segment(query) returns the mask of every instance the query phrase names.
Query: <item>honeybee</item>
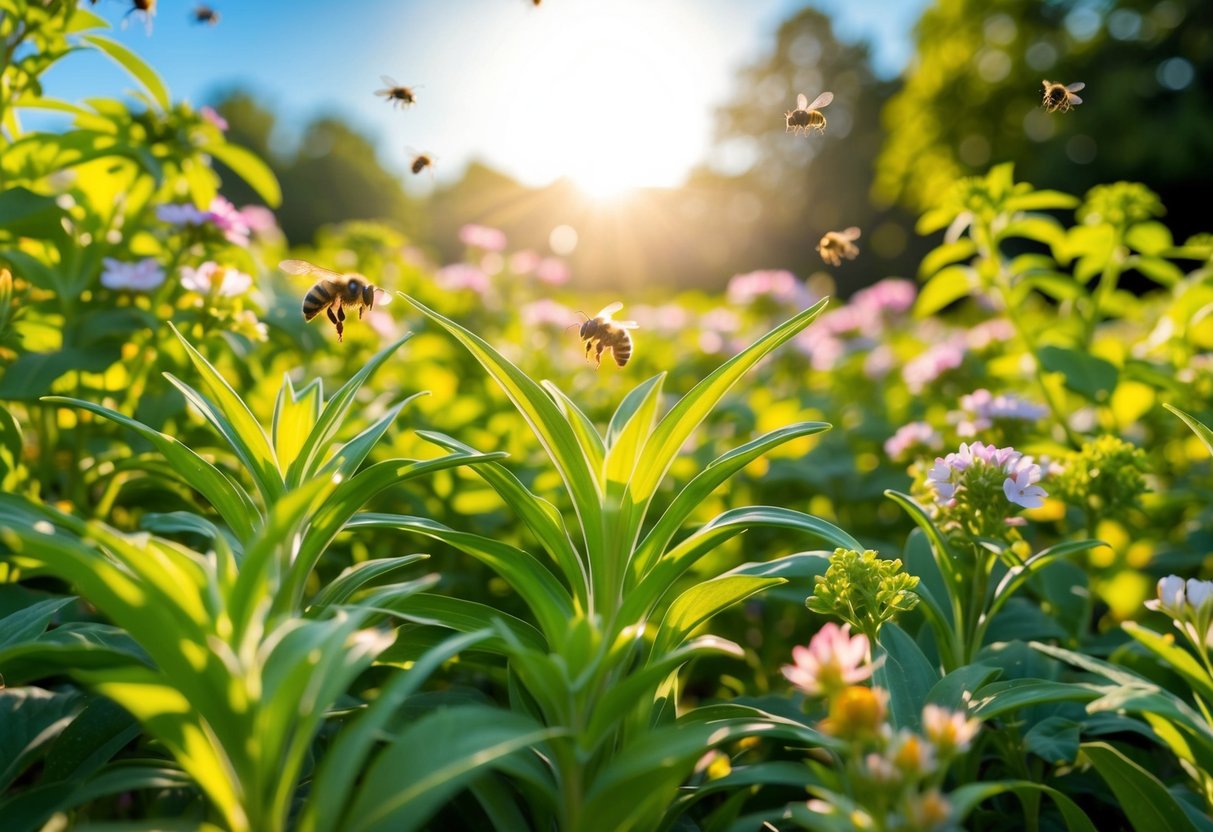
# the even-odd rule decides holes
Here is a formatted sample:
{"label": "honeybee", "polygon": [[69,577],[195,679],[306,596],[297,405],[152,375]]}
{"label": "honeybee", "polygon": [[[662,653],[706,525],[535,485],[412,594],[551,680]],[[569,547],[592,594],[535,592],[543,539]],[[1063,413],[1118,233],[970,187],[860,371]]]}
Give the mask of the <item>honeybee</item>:
{"label": "honeybee", "polygon": [[219,22],[220,16],[218,12],[208,6],[200,4],[193,11],[192,16],[195,23],[215,25]]}
{"label": "honeybee", "polygon": [[409,107],[415,103],[416,97],[413,87],[402,85],[389,76],[381,75],[382,82],[387,85],[385,89],[378,90],[373,94],[385,97],[395,106],[402,106]]}
{"label": "honeybee", "polygon": [[323,308],[336,329],[340,342],[343,336],[345,316],[344,307],[357,306],[360,319],[365,310],[373,309],[377,299],[380,305],[387,305],[391,299],[387,293],[371,284],[364,276],[356,273],[344,274],[320,267],[303,260],[290,259],[279,262],[279,268],[290,274],[299,275],[317,274],[320,279],[307,291],[301,308],[306,321],[311,321]]}
{"label": "honeybee", "polygon": [[1043,107],[1047,112],[1068,111],[1074,106],[1082,103],[1082,98],[1075,94],[1085,88],[1085,82],[1076,82],[1068,85],[1042,80],[1044,89],[1043,98]]}
{"label": "honeybee", "polygon": [[410,168],[413,174],[418,174],[434,164],[434,158],[431,154],[417,151],[410,148],[410,152],[414,153]]}
{"label": "honeybee", "polygon": [[603,309],[595,316],[586,320],[581,326],[579,333],[585,344],[587,361],[591,350],[596,346],[595,359],[597,368],[601,363],[601,355],[605,349],[610,349],[618,366],[624,367],[632,355],[633,347],[632,340],[628,330],[638,328],[638,324],[633,321],[614,321],[611,316],[623,308],[622,302],[614,302]]}
{"label": "honeybee", "polygon": [[834,97],[832,92],[823,92],[810,105],[805,95],[800,93],[797,97],[797,109],[785,113],[786,123],[785,132],[802,133],[807,134],[809,129],[815,129],[823,133],[827,123],[825,116],[819,111],[830,104]]}
{"label": "honeybee", "polygon": [[857,227],[850,227],[840,232],[829,231],[821,239],[815,249],[825,262],[833,266],[839,266],[843,258],[850,260],[854,259],[860,251],[853,241],[860,237],[862,231]]}

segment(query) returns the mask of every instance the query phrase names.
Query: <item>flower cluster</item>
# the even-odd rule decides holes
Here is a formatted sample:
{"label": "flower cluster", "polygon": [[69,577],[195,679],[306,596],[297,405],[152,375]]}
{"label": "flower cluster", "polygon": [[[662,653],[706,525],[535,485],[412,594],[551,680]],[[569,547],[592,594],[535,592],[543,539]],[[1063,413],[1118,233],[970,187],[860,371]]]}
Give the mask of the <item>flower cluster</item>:
{"label": "flower cluster", "polygon": [[810,697],[826,698],[826,715],[818,724],[819,729],[847,744],[840,753],[842,782],[837,790],[815,787],[806,808],[811,812],[854,824],[854,828],[923,830],[951,828],[956,819],[951,802],[939,789],[951,763],[969,750],[980,728],[980,721],[965,713],[932,704],[923,707],[921,733],[903,729],[894,731],[888,720],[889,693],[881,687],[866,687],[856,683],[867,679],[878,665],[868,661],[869,641],[863,635],[849,636],[849,625],[840,627],[829,622],[813,637],[808,647],[793,648],[794,664],[784,668],[784,675]]}
{"label": "flower cluster", "polygon": [[1061,472],[1057,478],[1057,494],[1066,502],[1096,514],[1116,512],[1135,505],[1147,486],[1145,478],[1146,456],[1142,450],[1116,436],[1104,435],[1083,444],[1079,451],[1070,453],[1060,461]]}
{"label": "flower cluster", "polygon": [[166,274],[154,258],[145,258],[133,264],[106,257],[103,261],[103,269],[100,279],[102,285],[109,289],[142,292],[149,292],[165,283]]}
{"label": "flower cluster", "polygon": [[839,617],[874,641],[878,635],[880,627],[899,613],[912,609],[920,600],[913,590],[918,584],[918,578],[903,572],[901,560],[883,560],[872,549],[861,552],[839,548],[831,556],[826,573],[815,578],[814,594],[806,600],[806,606],[816,613]]}
{"label": "flower cluster", "polygon": [[500,252],[505,250],[507,246],[507,238],[504,232],[498,229],[475,224],[466,224],[459,229],[459,239],[467,246],[490,252]]}
{"label": "flower cluster", "polygon": [[966,353],[966,344],[963,337],[953,337],[931,347],[925,352],[910,361],[903,367],[902,374],[904,380],[911,392],[920,393],[930,384],[935,381],[946,372],[958,368],[963,364]]}
{"label": "flower cluster", "polygon": [[737,275],[730,279],[726,290],[728,299],[731,304],[742,306],[763,302],[799,309],[807,306],[816,300],[804,285],[791,272],[784,270],[762,270]]}
{"label": "flower cluster", "polygon": [[1168,575],[1157,582],[1157,599],[1145,602],[1147,608],[1164,613],[1172,618],[1175,625],[1187,637],[1194,648],[1203,655],[1207,655],[1208,648],[1213,647],[1213,581],[1192,579],[1185,580],[1175,575]]}
{"label": "flower cluster", "polygon": [[181,227],[213,227],[230,243],[244,247],[249,244],[250,234],[254,231],[263,231],[272,228],[274,224],[272,214],[260,206],[247,206],[243,209],[236,209],[234,205],[222,196],[214,196],[207,210],[201,211],[191,204],[165,204],[156,207],[156,216],[161,222]]}
{"label": "flower cluster", "polygon": [[252,277],[234,268],[222,266],[213,261],[207,261],[195,268],[186,266],[181,269],[181,283],[184,288],[203,295],[215,294],[222,297],[234,297],[247,292],[252,285]]}
{"label": "flower cluster", "polygon": [[1041,467],[1033,459],[1009,447],[1000,448],[978,442],[960,444],[959,450],[944,457],[938,457],[926,476],[926,486],[933,493],[937,516],[944,527],[959,527],[977,536],[1003,537],[1008,525],[1021,525],[1023,520],[1009,516],[1013,506],[1040,508],[1047,494],[1039,484],[1043,475]]}
{"label": "flower cluster", "polygon": [[1048,412],[1048,408],[1006,393],[996,395],[983,388],[960,398],[961,410],[952,414],[951,418],[957,425],[957,434],[962,437],[972,437],[989,430],[998,422],[1017,421],[1032,422],[1043,418]]}

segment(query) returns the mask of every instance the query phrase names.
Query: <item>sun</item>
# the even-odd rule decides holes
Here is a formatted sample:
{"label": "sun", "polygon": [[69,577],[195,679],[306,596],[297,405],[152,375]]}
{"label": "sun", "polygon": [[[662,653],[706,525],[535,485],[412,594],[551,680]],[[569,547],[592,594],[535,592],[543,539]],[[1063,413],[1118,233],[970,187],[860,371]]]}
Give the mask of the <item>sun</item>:
{"label": "sun", "polygon": [[504,161],[525,180],[540,183],[566,177],[595,197],[614,197],[640,187],[675,187],[704,152],[710,135],[710,112],[703,84],[703,56],[696,51],[698,22],[690,7],[680,4],[656,4],[642,0],[616,0],[610,3],[543,5],[542,14],[530,15],[526,34],[498,83],[500,99],[487,92],[481,101],[506,101],[492,144],[492,158]]}

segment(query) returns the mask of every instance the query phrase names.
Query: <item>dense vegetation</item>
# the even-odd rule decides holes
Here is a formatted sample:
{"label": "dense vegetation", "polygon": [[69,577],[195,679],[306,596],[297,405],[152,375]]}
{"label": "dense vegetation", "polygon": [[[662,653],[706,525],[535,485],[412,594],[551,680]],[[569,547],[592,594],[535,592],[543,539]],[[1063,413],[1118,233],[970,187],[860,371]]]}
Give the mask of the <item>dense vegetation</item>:
{"label": "dense vegetation", "polygon": [[[271,208],[281,201],[279,182],[256,154],[229,140],[217,115],[175,102],[152,68],[104,34],[105,21],[82,3],[0,0],[5,57],[0,95],[0,810],[3,829],[407,830],[412,829],[672,830],[1213,829],[1213,582],[1208,581],[1213,393],[1213,235],[1174,236],[1156,192],[1115,180],[1075,193],[1032,187],[1006,162],[926,190],[917,229],[932,245],[913,280],[882,278],[842,303],[784,270],[735,275],[724,293],[629,298],[622,316],[637,320],[635,356],[624,370],[588,365],[569,323],[617,298],[571,293],[563,264],[512,247],[502,231],[466,224],[460,261],[435,270],[397,229],[367,221],[332,225],[289,255],[367,275],[395,301],[346,321],[344,338],[297,313],[307,286],[275,268],[289,252],[272,213],[229,203],[234,177]],[[41,96],[39,75],[77,50],[102,50],[130,72],[140,100],[55,101]],[[22,130],[26,108],[62,110],[73,124],[61,134]]]}

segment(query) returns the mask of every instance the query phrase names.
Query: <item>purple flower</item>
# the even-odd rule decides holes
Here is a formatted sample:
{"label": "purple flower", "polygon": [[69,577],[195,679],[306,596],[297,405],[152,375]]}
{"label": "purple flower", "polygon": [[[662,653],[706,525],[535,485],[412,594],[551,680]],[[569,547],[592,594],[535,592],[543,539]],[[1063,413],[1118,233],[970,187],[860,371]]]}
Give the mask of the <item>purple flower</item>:
{"label": "purple flower", "polygon": [[1039,508],[1047,494],[1037,483],[1042,479],[1042,469],[1033,459],[1009,447],[1000,448],[979,442],[960,444],[958,451],[937,459],[927,476],[927,483],[935,490],[938,503],[945,506],[952,505],[959,491],[973,482],[968,475],[969,469],[976,469],[976,476],[981,477],[987,473],[1003,477],[1002,487],[1005,496],[1012,503],[1028,508]]}
{"label": "purple flower", "polygon": [[459,239],[467,246],[488,251],[499,252],[504,250],[507,245],[506,235],[501,230],[476,224],[465,224],[459,231]]}
{"label": "purple flower", "polygon": [[480,269],[472,265],[461,263],[456,263],[444,267],[435,274],[435,281],[439,287],[450,291],[469,290],[477,293],[483,296],[488,293],[490,286],[489,277]]}
{"label": "purple flower", "polygon": [[103,259],[104,269],[100,278],[102,285],[110,289],[146,292],[153,290],[164,283],[166,275],[153,258],[146,258],[135,263],[125,263],[109,257]]}
{"label": "purple flower", "polygon": [[234,268],[221,266],[213,261],[207,261],[196,268],[186,267],[181,268],[181,283],[184,288],[202,294],[214,292],[223,297],[232,297],[245,293],[252,285],[252,277]]}
{"label": "purple flower", "polygon": [[1044,499],[1047,495],[1043,488],[1035,484],[1040,478],[1040,468],[1036,465],[1028,465],[1022,467],[1004,481],[1004,492],[1007,498],[1011,502],[1027,508],[1040,508],[1044,503]]}
{"label": "purple flower", "polygon": [[163,222],[174,225],[202,225],[210,220],[208,213],[201,211],[191,204],[186,203],[182,204],[164,204],[156,207],[155,212],[158,219]]}
{"label": "purple flower", "polygon": [[202,106],[199,111],[199,115],[204,119],[220,130],[226,132],[229,128],[229,124],[220,113],[210,106]]}

